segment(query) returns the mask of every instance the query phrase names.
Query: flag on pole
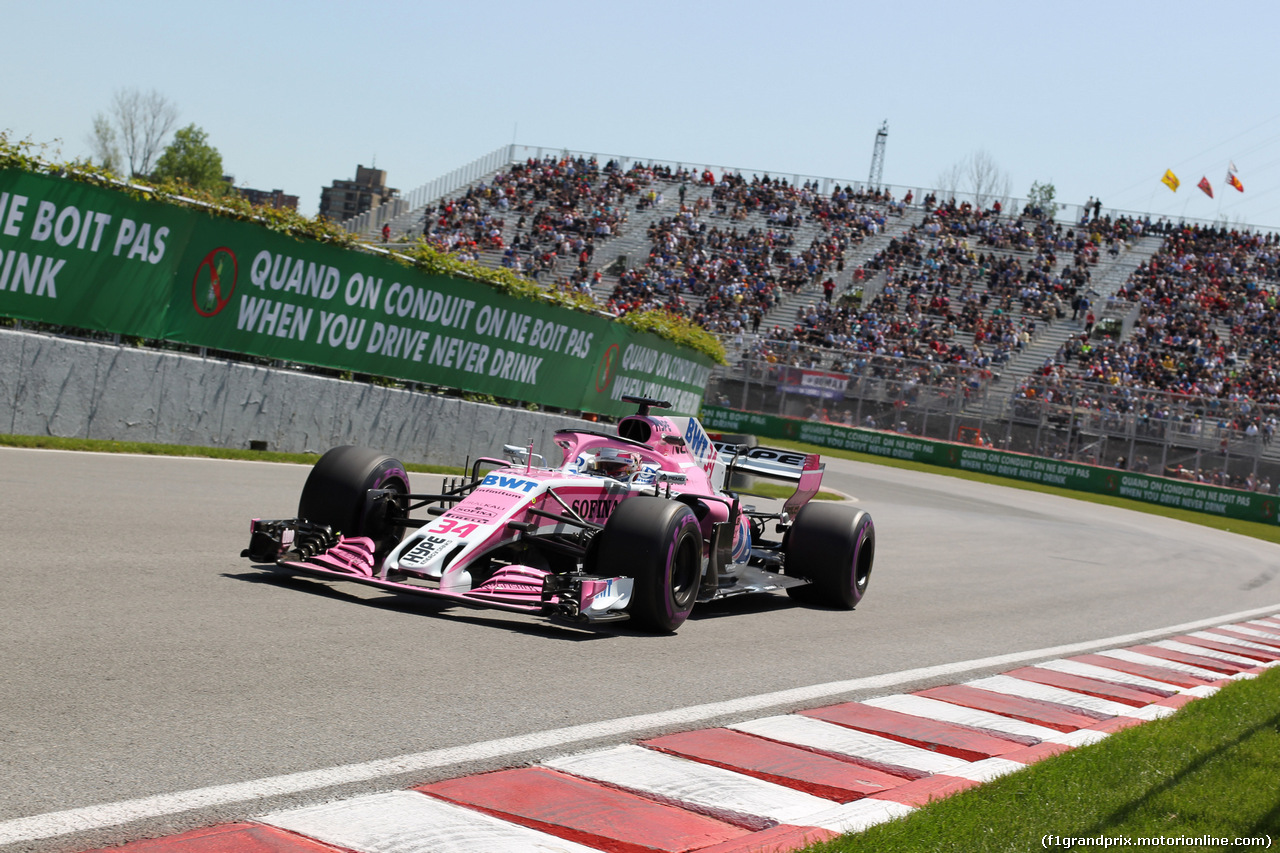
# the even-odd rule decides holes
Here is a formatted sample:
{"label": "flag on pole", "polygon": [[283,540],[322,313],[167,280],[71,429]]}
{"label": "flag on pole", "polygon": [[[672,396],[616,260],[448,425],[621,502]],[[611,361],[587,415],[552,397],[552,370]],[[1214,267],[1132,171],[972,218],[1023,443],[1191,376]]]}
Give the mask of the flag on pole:
{"label": "flag on pole", "polygon": [[1172,191],[1176,192],[1180,184],[1179,180],[1171,170],[1167,170],[1161,180]]}
{"label": "flag on pole", "polygon": [[1207,177],[1203,177],[1197,186],[1211,198],[1213,198],[1213,193],[1211,184],[1207,179]]}
{"label": "flag on pole", "polygon": [[1227,179],[1227,183],[1232,186],[1240,192],[1244,191],[1243,185],[1234,172],[1228,172]]}

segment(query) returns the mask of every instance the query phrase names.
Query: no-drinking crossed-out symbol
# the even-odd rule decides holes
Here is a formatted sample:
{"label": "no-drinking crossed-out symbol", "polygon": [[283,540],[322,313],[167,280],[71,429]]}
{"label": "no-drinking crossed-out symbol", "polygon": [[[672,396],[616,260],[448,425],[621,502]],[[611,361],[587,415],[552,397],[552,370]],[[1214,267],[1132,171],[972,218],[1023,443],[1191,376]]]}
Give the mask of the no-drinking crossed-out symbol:
{"label": "no-drinking crossed-out symbol", "polygon": [[611,383],[616,366],[620,347],[617,343],[608,347],[603,355],[598,367],[595,385],[597,392],[604,393]]}
{"label": "no-drinking crossed-out symbol", "polygon": [[205,317],[217,316],[230,302],[238,279],[238,262],[235,255],[229,248],[220,247],[213,250],[205,257],[197,268],[193,278],[192,293],[192,303],[197,313]]}

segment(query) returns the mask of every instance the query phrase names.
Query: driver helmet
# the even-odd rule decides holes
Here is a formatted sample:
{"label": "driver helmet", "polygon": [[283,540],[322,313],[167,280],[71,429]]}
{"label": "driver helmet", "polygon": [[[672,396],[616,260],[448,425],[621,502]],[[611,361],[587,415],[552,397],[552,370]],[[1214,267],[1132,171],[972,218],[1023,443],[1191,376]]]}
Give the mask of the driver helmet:
{"label": "driver helmet", "polygon": [[606,447],[601,449],[589,464],[588,470],[592,473],[602,474],[617,479],[626,479],[638,472],[641,467],[639,454],[619,449]]}

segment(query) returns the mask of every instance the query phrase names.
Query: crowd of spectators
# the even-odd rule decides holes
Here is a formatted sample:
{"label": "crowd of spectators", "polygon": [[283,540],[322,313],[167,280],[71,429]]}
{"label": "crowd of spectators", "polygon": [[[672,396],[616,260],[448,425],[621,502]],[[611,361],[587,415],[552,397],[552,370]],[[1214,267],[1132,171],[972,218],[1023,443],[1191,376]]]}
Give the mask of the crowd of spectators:
{"label": "crowd of spectators", "polygon": [[[1090,233],[1015,217],[1002,217],[996,208],[985,210],[952,201],[940,206],[933,197],[925,197],[926,216],[903,236],[894,238],[855,275],[854,284],[872,277],[883,284],[867,305],[816,306],[791,329],[773,329],[756,351],[761,356],[775,355],[780,342],[820,345],[836,350],[833,366],[843,351],[870,352],[985,368],[1002,366],[1029,343],[1041,325],[1065,318],[1068,310],[1089,292],[1091,250],[1107,239],[1123,239],[1132,232],[1128,221],[1119,231],[1101,223]],[[1058,253],[1073,252],[1070,265],[1059,265]]]}
{"label": "crowd of spectators", "polygon": [[[690,317],[713,332],[733,334],[765,328],[761,353],[790,342],[986,366],[1004,364],[1034,336],[1039,325],[1081,315],[1091,290],[1091,268],[1104,250],[1114,255],[1125,242],[1148,232],[1169,235],[1169,247],[1141,269],[1120,296],[1143,303],[1143,315],[1128,344],[1092,344],[1087,337],[1068,343],[1053,365],[1055,371],[1117,384],[1172,388],[1190,393],[1250,393],[1280,403],[1280,387],[1267,342],[1276,338],[1264,296],[1234,304],[1219,285],[1206,297],[1204,281],[1239,272],[1274,276],[1280,253],[1225,245],[1212,229],[1179,229],[1168,222],[1087,216],[1075,229],[1030,215],[1004,216],[997,201],[989,209],[925,196],[923,220],[856,271],[853,284],[881,272],[886,283],[871,302],[854,307],[831,305],[834,278],[843,271],[848,252],[911,204],[879,191],[858,192],[838,185],[825,194],[814,181],[796,185],[764,175],[752,177],[636,164],[624,170],[616,161],[602,167],[592,158],[549,157],[523,162],[433,209],[424,221],[424,238],[437,247],[470,258],[498,254],[502,265],[547,283],[590,291],[606,282],[593,264],[597,248],[625,226],[628,208],[663,205],[665,193],[680,197],[677,212],[649,226],[650,254],[642,267],[621,271],[604,307],[615,313],[662,307]],[[822,279],[828,301],[811,309],[790,329],[770,328],[764,317],[785,296]],[[1247,353],[1223,347],[1220,331],[1225,322],[1239,327]],[[803,223],[816,223],[816,234],[804,248],[796,246],[796,233]],[[1268,369],[1239,376],[1238,361],[1260,358]],[[1189,309],[1187,299],[1209,303],[1219,314],[1212,319]],[[698,183],[712,192],[685,203],[685,187]]]}
{"label": "crowd of spectators", "polygon": [[1130,334],[1123,340],[1096,340],[1084,334],[1067,342],[1041,372],[1046,377],[1081,379],[1132,389],[1162,391],[1191,396],[1280,406],[1280,321],[1276,309],[1276,291],[1280,284],[1280,242],[1276,236],[1214,228],[1187,227],[1168,233],[1160,250],[1132,274],[1115,296],[1137,304],[1137,316]]}
{"label": "crowd of spectators", "polygon": [[[605,307],[616,315],[643,309],[663,308],[686,316],[714,333],[758,332],[762,319],[781,299],[808,284],[843,273],[848,251],[884,227],[888,200],[883,193],[858,194],[838,185],[827,195],[819,192],[815,181],[795,188],[786,181],[757,176],[749,181],[738,173],[727,173],[718,180],[708,171],[702,172],[701,184],[712,187],[711,195],[687,202],[683,188],[679,190],[679,208],[673,216],[655,220],[648,230],[650,249],[644,265],[621,273]],[[801,245],[796,236],[806,224],[807,245]]]}
{"label": "crowd of spectators", "polygon": [[[744,337],[744,356],[783,366],[847,369],[869,355],[996,370],[1024,348],[1042,327],[1069,319],[1085,323],[1014,395],[1021,401],[1060,401],[1081,382],[1131,390],[1132,398],[1070,392],[1075,404],[1115,417],[1157,422],[1166,415],[1144,392],[1163,392],[1232,403],[1232,415],[1217,426],[1269,439],[1277,424],[1261,407],[1280,406],[1280,315],[1275,311],[1280,280],[1280,238],[1249,231],[1100,215],[1097,205],[1074,225],[1044,219],[1028,208],[1018,215],[929,196],[921,200],[922,219],[849,276],[842,276],[850,251],[906,210],[913,200],[839,186],[822,193],[816,181],[791,184],[787,180],[637,165],[626,168],[585,158],[547,158],[522,163],[434,209],[424,223],[424,237],[439,248],[472,257],[496,252],[502,264],[546,283],[598,292],[609,283],[594,261],[598,248],[626,227],[628,210],[672,207],[672,214],[654,220],[646,235],[650,248],[643,265],[608,273],[618,277],[603,307],[616,314],[655,308],[675,311],[718,333]],[[1137,317],[1124,339],[1095,330],[1093,272],[1105,253],[1113,257],[1137,237],[1163,235],[1163,247],[1111,298],[1136,305]],[[823,286],[827,297],[808,308],[788,329],[769,322],[768,315],[786,296],[814,283]],[[832,298],[836,279],[851,287],[876,282],[874,296],[862,302]]]}
{"label": "crowd of spectators", "polygon": [[859,191],[851,186],[836,185],[828,194],[821,193],[817,180],[807,181],[797,187],[783,179],[755,176],[749,181],[740,173],[726,173],[712,191],[712,200],[716,213],[735,221],[744,221],[753,213],[758,214],[774,225],[796,226],[805,221],[824,223],[855,223],[866,233],[873,234],[883,227],[888,214],[902,215],[905,206],[881,189]]}
{"label": "crowd of spectators", "polygon": [[627,221],[629,207],[643,202],[655,181],[676,179],[669,168],[635,164],[624,170],[617,161],[609,161],[602,168],[594,158],[545,157],[516,164],[455,198],[442,200],[424,216],[422,235],[428,244],[471,261],[487,253],[497,253],[501,265],[540,281],[559,275],[563,279],[588,280],[586,272],[598,247],[621,232]]}
{"label": "crowd of spectators", "polygon": [[[1027,410],[1045,406],[1088,411],[1101,428],[1161,439],[1175,433],[1218,451],[1224,458],[1242,442],[1255,448],[1269,444],[1280,424],[1280,315],[1275,311],[1280,280],[1280,236],[1243,230],[1157,222],[1149,231],[1165,236],[1160,250],[1132,274],[1116,296],[1137,306],[1132,329],[1124,337],[1100,337],[1083,332],[1070,338],[1034,375],[1021,383],[1015,394],[1015,404]],[[1172,475],[1209,483],[1270,491],[1270,484],[1244,475],[1232,476],[1207,466],[1203,470],[1178,469]]]}

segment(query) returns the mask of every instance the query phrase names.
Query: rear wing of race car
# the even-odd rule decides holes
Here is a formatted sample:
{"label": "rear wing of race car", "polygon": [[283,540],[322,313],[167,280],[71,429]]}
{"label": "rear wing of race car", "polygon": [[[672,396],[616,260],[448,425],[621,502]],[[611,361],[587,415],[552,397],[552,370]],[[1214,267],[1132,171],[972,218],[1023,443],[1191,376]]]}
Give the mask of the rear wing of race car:
{"label": "rear wing of race car", "polygon": [[784,502],[784,511],[792,516],[819,492],[825,468],[818,453],[810,454],[761,446],[753,447],[713,441],[718,457],[727,468],[724,482],[728,484],[734,472],[741,472],[783,480],[797,482],[796,492]]}
{"label": "rear wing of race car", "polygon": [[748,447],[721,441],[713,441],[697,418],[671,417],[670,421],[683,432],[687,448],[698,464],[707,474],[711,483],[728,491],[733,473],[741,472],[798,483],[796,492],[784,502],[784,511],[792,516],[819,492],[825,466],[818,455],[760,446]]}

